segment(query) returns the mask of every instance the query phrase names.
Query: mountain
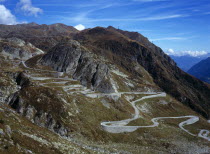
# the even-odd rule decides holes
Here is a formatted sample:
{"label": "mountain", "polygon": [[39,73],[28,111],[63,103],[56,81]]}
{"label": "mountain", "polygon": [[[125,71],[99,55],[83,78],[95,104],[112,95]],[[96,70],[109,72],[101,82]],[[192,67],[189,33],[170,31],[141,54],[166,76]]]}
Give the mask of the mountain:
{"label": "mountain", "polygon": [[[165,91],[173,96],[183,103],[193,108],[199,112],[206,117],[210,116],[209,115],[209,111],[206,110],[206,108],[209,104],[208,102],[210,98],[209,97],[210,92],[208,86],[196,79],[190,76],[177,67],[174,61],[168,56],[158,47],[149,42],[140,44],[137,39],[142,36],[140,34],[139,36],[134,32],[127,33],[130,35],[123,35],[122,30],[113,29],[108,29],[97,27],[96,28],[88,30],[83,31],[75,35],[75,39],[81,42],[85,46],[90,49],[98,55],[102,55],[109,59],[124,69],[135,75],[140,76],[144,76],[133,69],[139,63],[145,70],[149,72],[153,79],[156,84]],[[149,44],[149,46],[144,47],[147,44]],[[133,38],[130,36],[134,36]]]}
{"label": "mountain", "polygon": [[195,65],[191,68],[189,69],[188,73],[205,82],[210,83],[210,57],[208,58],[204,60],[203,60]]}
{"label": "mountain", "polygon": [[8,38],[15,37],[23,40],[27,42],[27,41],[30,42],[38,48],[43,49],[41,50],[47,51],[52,47],[56,45],[57,43],[63,39],[70,38],[76,33],[79,31],[74,28],[75,27],[65,25],[60,23],[52,24],[53,25],[48,25],[42,24],[44,25],[39,25],[35,23],[31,23],[27,24],[7,25],[1,25],[0,23],[0,37],[4,38]]}
{"label": "mountain", "polygon": [[[71,27],[62,24],[48,25],[39,25],[35,23],[9,26],[3,25],[0,31],[1,40],[0,45],[0,128],[0,153],[127,153],[210,153],[209,135],[210,99],[210,89],[209,85],[195,78],[179,69],[175,62],[158,47],[140,33],[124,31],[110,26],[106,28],[99,27],[78,31]],[[43,42],[41,33],[44,33],[45,42]]]}
{"label": "mountain", "polygon": [[186,72],[193,66],[201,61],[205,59],[209,56],[210,56],[210,54],[206,54],[208,55],[196,57],[185,55],[187,56],[176,56],[170,55],[171,58],[177,63],[178,67],[179,67]]}

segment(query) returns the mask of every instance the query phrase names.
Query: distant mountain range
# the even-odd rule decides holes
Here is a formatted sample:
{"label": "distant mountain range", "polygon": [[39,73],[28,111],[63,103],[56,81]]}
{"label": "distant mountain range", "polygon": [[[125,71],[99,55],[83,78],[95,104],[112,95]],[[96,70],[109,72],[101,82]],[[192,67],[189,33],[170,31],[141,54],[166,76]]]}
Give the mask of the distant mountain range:
{"label": "distant mountain range", "polygon": [[201,61],[195,65],[190,69],[189,69],[188,73],[198,78],[203,81],[208,82],[206,83],[210,83],[210,57],[209,57],[206,59]]}
{"label": "distant mountain range", "polygon": [[177,63],[178,67],[179,67],[184,71],[186,72],[192,67],[201,61],[209,57],[210,55],[210,54],[206,54],[208,55],[198,56],[200,57],[195,57],[188,55],[182,56],[178,56],[170,55],[171,58]]}

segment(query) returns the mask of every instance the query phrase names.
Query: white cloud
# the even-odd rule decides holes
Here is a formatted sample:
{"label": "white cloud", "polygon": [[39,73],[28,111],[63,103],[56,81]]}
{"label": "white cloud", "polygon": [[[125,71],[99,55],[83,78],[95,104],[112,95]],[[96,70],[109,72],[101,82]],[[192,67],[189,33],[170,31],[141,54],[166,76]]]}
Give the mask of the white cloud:
{"label": "white cloud", "polygon": [[[188,15],[177,14],[171,15],[154,16],[149,17],[131,18],[133,17],[129,18],[99,18],[101,19],[93,18],[89,18],[88,16],[89,12],[83,12],[85,13],[80,13],[80,14],[74,17],[68,17],[62,16],[62,19],[66,21],[67,20],[72,21],[77,23],[80,22],[86,23],[95,22],[127,22],[144,21],[151,21],[162,20],[178,18],[187,17]],[[168,38],[172,40],[173,39],[178,39],[176,38]]]}
{"label": "white cloud", "polygon": [[10,25],[17,24],[16,17],[10,12],[11,11],[7,9],[4,5],[0,5],[0,24],[5,24]]}
{"label": "white cloud", "polygon": [[185,40],[187,38],[179,37],[164,37],[164,38],[150,39],[150,41],[161,41],[159,40],[163,41],[161,40],[167,40],[165,41],[170,40]]}
{"label": "white cloud", "polygon": [[150,17],[146,18],[142,18],[142,20],[160,20],[171,19],[176,18],[187,17],[187,15],[177,14],[172,15],[158,16]]}
{"label": "white cloud", "polygon": [[170,55],[173,55],[175,53],[173,49],[168,49],[167,53]]}
{"label": "white cloud", "polygon": [[81,24],[77,25],[73,28],[75,28],[80,31],[85,29],[85,26]]}
{"label": "white cloud", "polygon": [[166,51],[166,54],[176,56],[189,56],[196,57],[203,56],[208,54],[208,52],[204,51],[184,51],[176,52],[172,49],[168,49],[168,51]]}
{"label": "white cloud", "polygon": [[139,18],[121,18],[113,19],[115,18],[105,19],[107,18],[103,19],[92,19],[92,21],[150,21],[161,20],[170,19],[177,18],[186,17],[186,15],[176,14],[174,15],[158,16],[145,17]]}
{"label": "white cloud", "polygon": [[20,7],[20,10],[24,12],[24,13],[28,15],[32,15],[36,16],[41,13],[43,12],[43,10],[39,8],[33,6],[31,0],[20,0],[19,4],[18,2],[18,7]]}

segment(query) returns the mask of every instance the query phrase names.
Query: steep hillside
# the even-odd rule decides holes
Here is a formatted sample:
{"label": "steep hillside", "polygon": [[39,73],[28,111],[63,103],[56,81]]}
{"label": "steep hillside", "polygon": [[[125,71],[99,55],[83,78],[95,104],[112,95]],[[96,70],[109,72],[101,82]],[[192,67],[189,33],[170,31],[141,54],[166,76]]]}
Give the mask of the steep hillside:
{"label": "steep hillside", "polygon": [[205,82],[210,83],[210,57],[208,58],[204,60],[203,60],[195,65],[191,68],[189,69],[188,73]]}
{"label": "steep hillside", "polygon": [[[49,46],[41,41],[36,42],[38,46],[48,50],[37,55],[38,48],[27,41],[11,38],[2,38],[0,55],[0,153],[137,153],[206,153],[210,152],[209,120],[205,118],[209,116],[209,87],[202,82],[181,71],[170,57],[140,34],[126,32],[109,27],[109,28],[98,27],[62,36]],[[40,26],[33,23],[26,26],[28,30],[32,27]],[[14,36],[20,33],[16,32],[14,26],[12,32]],[[29,40],[34,43],[36,38]],[[27,38],[24,33],[21,38]],[[51,33],[45,36],[50,38]],[[41,33],[42,29],[36,29]],[[29,59],[25,60],[29,53]]]}
{"label": "steep hillside", "polygon": [[197,111],[207,118],[210,114],[210,91],[209,87],[202,82],[190,76],[177,67],[174,61],[161,50],[160,48],[149,42],[143,37],[144,42],[139,42],[142,35],[137,35],[137,33],[131,32],[132,33],[126,32],[112,28],[105,29],[105,28],[98,27],[93,29],[83,31],[75,36],[75,39],[79,41],[88,48],[92,49],[92,51],[99,55],[103,55],[109,59],[114,63],[136,76],[141,76],[141,74],[135,71],[135,65],[139,64],[145,68],[150,74],[153,78],[155,83],[165,91],[170,94],[183,103],[188,106]]}
{"label": "steep hillside", "polygon": [[[80,84],[80,82],[72,78],[69,73],[53,71],[49,66],[44,66],[40,65],[43,55],[40,55],[28,60],[26,63],[16,60],[7,60],[2,57],[0,90],[2,95],[0,95],[1,104],[0,125],[1,137],[4,141],[1,144],[2,149],[0,149],[3,153],[10,153],[15,151],[41,153],[45,152],[54,153],[65,153],[69,152],[78,153],[138,153],[142,152],[168,153],[169,150],[172,153],[191,153],[195,152],[202,153],[210,151],[208,142],[209,138],[204,135],[208,133],[208,123],[199,115],[175,100],[175,99],[161,91],[152,81],[147,79],[151,77],[140,66],[141,74],[147,76],[144,78],[136,78],[131,81],[132,74],[130,74],[126,71],[122,72],[116,66],[110,70],[112,81],[116,87],[115,92],[111,93],[100,93]],[[54,49],[50,52],[57,53]],[[67,52],[71,53],[72,48]],[[70,43],[69,47],[72,47]]]}

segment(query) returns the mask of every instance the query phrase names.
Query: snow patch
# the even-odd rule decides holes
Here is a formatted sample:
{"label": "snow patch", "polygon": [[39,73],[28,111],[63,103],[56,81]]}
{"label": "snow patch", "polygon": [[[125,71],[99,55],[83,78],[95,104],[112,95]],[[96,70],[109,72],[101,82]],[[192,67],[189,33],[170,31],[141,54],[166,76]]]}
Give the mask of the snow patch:
{"label": "snow patch", "polygon": [[81,24],[79,24],[74,27],[75,28],[80,31],[84,30],[85,28],[85,26]]}

